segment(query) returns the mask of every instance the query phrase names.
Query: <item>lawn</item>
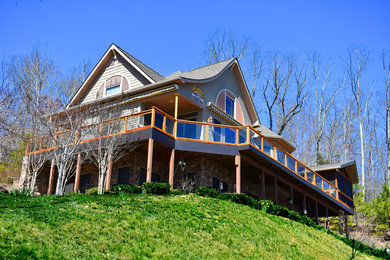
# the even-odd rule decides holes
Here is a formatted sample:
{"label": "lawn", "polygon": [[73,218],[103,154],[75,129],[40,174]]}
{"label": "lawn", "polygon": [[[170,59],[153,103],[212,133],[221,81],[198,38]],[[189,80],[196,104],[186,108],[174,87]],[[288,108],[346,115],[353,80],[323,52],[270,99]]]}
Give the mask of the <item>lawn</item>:
{"label": "lawn", "polygon": [[[235,259],[239,258],[268,259],[347,259],[351,257],[351,248],[330,235],[290,220],[227,201],[202,197],[196,195],[162,196],[138,194],[118,195],[69,195],[65,196],[15,197],[0,193],[0,258],[6,259],[21,258],[54,259],[63,258],[126,259],[133,258],[140,259],[144,258],[217,259]],[[360,255],[361,260],[373,258]]]}

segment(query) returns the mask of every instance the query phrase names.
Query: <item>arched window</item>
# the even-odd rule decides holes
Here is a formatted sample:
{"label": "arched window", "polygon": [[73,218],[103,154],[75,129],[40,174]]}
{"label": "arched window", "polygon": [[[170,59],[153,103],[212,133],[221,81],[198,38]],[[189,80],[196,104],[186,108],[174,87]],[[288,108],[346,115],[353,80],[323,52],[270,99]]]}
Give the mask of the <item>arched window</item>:
{"label": "arched window", "polygon": [[104,82],[98,90],[96,98],[101,98],[107,96],[113,95],[127,90],[129,89],[129,85],[127,80],[124,76],[118,75],[111,77]]}
{"label": "arched window", "polygon": [[217,107],[218,107],[230,116],[232,117],[242,124],[244,124],[242,110],[238,100],[231,91],[224,89],[225,90],[221,90],[217,96],[216,103]]}

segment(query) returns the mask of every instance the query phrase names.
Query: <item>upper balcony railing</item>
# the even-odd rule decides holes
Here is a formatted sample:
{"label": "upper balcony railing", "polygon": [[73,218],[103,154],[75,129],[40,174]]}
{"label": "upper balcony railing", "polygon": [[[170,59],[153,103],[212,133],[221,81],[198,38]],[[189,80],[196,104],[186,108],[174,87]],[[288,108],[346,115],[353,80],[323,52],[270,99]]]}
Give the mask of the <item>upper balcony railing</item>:
{"label": "upper balcony railing", "polygon": [[[272,159],[278,164],[285,167],[291,172],[309,184],[316,187],[349,208],[353,210],[353,202],[352,198],[342,192],[332,183],[327,180],[281,148],[252,127],[250,126],[232,126],[201,122],[181,120],[177,120],[154,106],[152,109],[110,120],[99,124],[89,125],[82,128],[75,135],[73,144],[93,141],[102,138],[107,138],[114,135],[118,135],[149,128],[154,128],[170,136],[175,139],[209,143],[240,146],[243,145],[249,145],[266,156]],[[28,155],[56,149],[56,144],[47,137],[31,139],[28,143],[26,152]],[[56,137],[65,136],[72,132],[67,131],[56,133]]]}

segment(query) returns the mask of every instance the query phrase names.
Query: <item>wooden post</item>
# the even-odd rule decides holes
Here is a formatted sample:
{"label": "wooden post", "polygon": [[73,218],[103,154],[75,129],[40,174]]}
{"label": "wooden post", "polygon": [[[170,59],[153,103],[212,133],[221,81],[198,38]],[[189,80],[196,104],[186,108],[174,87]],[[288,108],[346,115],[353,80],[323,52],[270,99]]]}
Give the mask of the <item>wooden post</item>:
{"label": "wooden post", "polygon": [[82,158],[81,154],[78,154],[77,159],[76,171],[75,175],[74,192],[77,192],[79,189],[80,180],[81,168],[81,162]]}
{"label": "wooden post", "polygon": [[174,171],[175,155],[175,149],[172,149],[171,152],[169,167],[169,184],[171,185],[171,189],[173,189],[174,181]]}
{"label": "wooden post", "polygon": [[291,210],[294,210],[294,202],[293,193],[293,189],[294,188],[290,187],[290,198],[291,204],[290,202],[291,206]]}
{"label": "wooden post", "polygon": [[277,205],[278,201],[278,189],[277,182],[277,178],[275,175],[274,180],[274,200],[276,201],[274,201]]}
{"label": "wooden post", "polygon": [[306,200],[306,196],[307,195],[303,194],[303,206],[302,204],[303,208],[303,211],[305,215],[307,215]]}
{"label": "wooden post", "polygon": [[249,146],[250,142],[250,130],[249,125],[246,130],[247,130],[246,133],[246,144],[248,144]]}
{"label": "wooden post", "polygon": [[315,202],[315,220],[317,224],[319,223],[318,216],[318,203],[316,199]]}
{"label": "wooden post", "polygon": [[329,219],[328,216],[329,218],[328,213],[328,207],[325,207],[326,220],[325,225],[326,228],[329,229]]}
{"label": "wooden post", "polygon": [[148,142],[148,146],[147,163],[147,169],[146,182],[151,182],[152,180],[152,169],[153,151],[153,144],[154,140],[151,138],[149,138]]}
{"label": "wooden post", "polygon": [[241,193],[241,157],[239,151],[238,153],[235,157],[236,174],[236,193]]}
{"label": "wooden post", "polygon": [[108,166],[106,178],[106,185],[105,189],[107,190],[111,190],[111,184],[112,168],[112,154],[109,154],[108,157]]}
{"label": "wooden post", "polygon": [[262,172],[262,184],[261,182],[262,186],[262,190],[261,192],[262,196],[263,201],[264,200],[266,199],[265,186],[265,173],[263,169]]}
{"label": "wooden post", "polygon": [[52,192],[52,188],[54,175],[55,160],[53,157],[51,164],[50,174],[49,177],[49,181],[47,193],[49,196]]}
{"label": "wooden post", "polygon": [[174,131],[173,133],[175,139],[177,136],[177,126],[178,110],[179,94],[176,93],[175,96],[175,100],[174,117],[175,121],[174,122]]}

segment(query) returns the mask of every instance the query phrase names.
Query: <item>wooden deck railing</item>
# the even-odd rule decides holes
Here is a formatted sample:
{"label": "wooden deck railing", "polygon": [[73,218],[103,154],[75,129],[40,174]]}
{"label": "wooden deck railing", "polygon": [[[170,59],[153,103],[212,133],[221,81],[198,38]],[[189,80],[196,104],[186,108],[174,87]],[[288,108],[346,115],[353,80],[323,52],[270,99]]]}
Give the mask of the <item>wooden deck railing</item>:
{"label": "wooden deck railing", "polygon": [[[74,140],[80,143],[92,141],[102,138],[107,138],[113,135],[123,134],[148,128],[154,128],[178,140],[186,140],[190,141],[238,146],[249,145],[266,156],[274,160],[278,164],[284,167],[294,174],[298,176],[310,185],[318,188],[337,201],[353,210],[353,202],[352,198],[343,193],[333,184],[311,169],[293,156],[283,151],[283,149],[264,136],[259,132],[250,126],[233,126],[201,122],[181,120],[176,120],[168,114],[154,106],[152,109],[110,120],[99,124],[89,125],[84,127],[75,134]],[[27,155],[47,151],[56,148],[55,142],[51,141],[46,137],[29,140],[27,147]],[[70,132],[64,131],[55,135],[65,135]],[[88,134],[83,135],[79,133],[87,129]],[[89,131],[94,127],[96,131]],[[76,140],[76,138],[82,138],[82,140]]]}

